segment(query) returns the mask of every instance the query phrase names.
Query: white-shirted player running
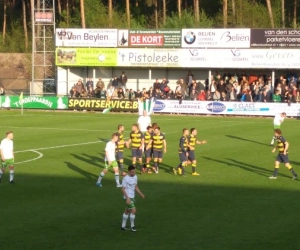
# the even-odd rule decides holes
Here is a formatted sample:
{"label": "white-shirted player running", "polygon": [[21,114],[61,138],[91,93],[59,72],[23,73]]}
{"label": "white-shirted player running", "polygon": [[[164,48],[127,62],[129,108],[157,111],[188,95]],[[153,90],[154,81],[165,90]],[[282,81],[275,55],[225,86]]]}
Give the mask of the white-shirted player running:
{"label": "white-shirted player running", "polygon": [[122,185],[120,183],[119,177],[119,173],[118,162],[117,164],[115,153],[116,155],[116,143],[118,140],[118,135],[114,133],[112,136],[111,141],[107,142],[105,149],[105,167],[103,170],[100,174],[96,183],[96,186],[101,187],[102,187],[101,181],[110,168],[113,168],[115,175],[115,179],[117,187],[122,187]]}
{"label": "white-shirted player running", "polygon": [[130,218],[131,227],[131,231],[135,232],[136,230],[134,222],[135,218],[136,211],[135,202],[134,197],[135,199],[135,191],[143,198],[145,198],[144,194],[142,193],[138,187],[137,182],[137,177],[135,173],[135,167],[131,164],[128,168],[128,174],[123,178],[122,183],[122,190],[124,197],[125,200],[126,198],[126,206],[125,210],[123,214],[122,223],[122,225],[121,229],[124,230],[130,230],[126,228],[126,225],[128,217]]}
{"label": "white-shirted player running", "polygon": [[[281,129],[281,125],[285,118],[286,118],[286,114],[285,112],[281,112],[283,113],[276,114],[273,121],[273,128],[275,132],[275,129]],[[273,145],[274,145],[274,140],[275,142],[276,138],[274,135],[270,144]]]}
{"label": "white-shirted player running", "polygon": [[7,133],[6,131],[6,138],[4,138],[1,142],[0,146],[1,160],[2,164],[0,172],[0,181],[1,183],[1,178],[7,167],[9,167],[10,171],[10,183],[12,184],[16,183],[14,181],[14,156],[13,147],[14,149],[13,142],[13,133],[12,131],[8,131]]}

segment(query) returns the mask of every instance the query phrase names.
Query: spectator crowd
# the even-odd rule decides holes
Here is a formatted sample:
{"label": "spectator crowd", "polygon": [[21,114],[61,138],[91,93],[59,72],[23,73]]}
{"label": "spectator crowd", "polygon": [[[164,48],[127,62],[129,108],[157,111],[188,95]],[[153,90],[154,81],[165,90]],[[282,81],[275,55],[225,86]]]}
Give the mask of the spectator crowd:
{"label": "spectator crowd", "polygon": [[81,79],[73,86],[70,92],[70,96],[76,98],[103,98],[108,100],[115,99],[127,99],[131,100],[141,98],[145,99],[154,97],[156,99],[188,100],[211,101],[231,101],[254,102],[275,102],[300,103],[300,78],[295,73],[291,71],[285,76],[282,75],[275,80],[273,85],[271,76],[263,75],[251,75],[249,76],[245,73],[239,74],[226,72],[222,75],[217,72],[203,83],[197,81],[195,76],[189,71],[186,77],[176,80],[176,86],[173,90],[169,85],[168,79],[164,78],[160,80],[156,79],[152,86],[148,89],[144,88],[135,90],[126,88],[128,79],[124,71],[120,77],[115,76],[110,82],[107,87],[100,77],[95,86],[91,78],[87,79],[85,85]]}

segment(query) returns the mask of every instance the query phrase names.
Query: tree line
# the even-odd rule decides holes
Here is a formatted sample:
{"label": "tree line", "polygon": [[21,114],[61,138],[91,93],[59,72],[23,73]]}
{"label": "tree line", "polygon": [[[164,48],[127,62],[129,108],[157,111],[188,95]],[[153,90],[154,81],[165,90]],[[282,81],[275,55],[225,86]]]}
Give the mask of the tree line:
{"label": "tree line", "polygon": [[[211,28],[297,28],[299,21],[297,14],[299,10],[299,0],[181,0],[127,0],[123,1],[117,0],[46,0],[48,3],[54,1],[56,28],[121,28],[140,29]],[[31,52],[31,27],[32,21],[31,16],[32,0],[0,0],[0,27],[2,26],[0,33],[0,52]],[[35,4],[45,0],[33,0]]]}

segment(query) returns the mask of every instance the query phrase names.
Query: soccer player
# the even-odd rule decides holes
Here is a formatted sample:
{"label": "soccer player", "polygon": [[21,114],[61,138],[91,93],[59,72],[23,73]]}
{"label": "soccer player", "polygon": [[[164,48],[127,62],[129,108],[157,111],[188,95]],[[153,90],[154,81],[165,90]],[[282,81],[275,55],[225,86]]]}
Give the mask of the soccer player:
{"label": "soccer player", "polygon": [[184,168],[188,165],[187,164],[188,148],[189,146],[188,142],[189,130],[185,128],[184,127],[182,135],[179,142],[179,149],[178,151],[179,155],[180,163],[177,167],[173,168],[173,171],[176,176],[178,170],[180,175],[186,177]]}
{"label": "soccer player", "polygon": [[1,178],[7,167],[9,167],[10,171],[10,182],[11,184],[15,184],[14,179],[14,155],[13,148],[14,150],[13,142],[13,138],[14,136],[12,131],[8,131],[7,133],[6,131],[6,138],[5,138],[1,141],[0,148],[1,157],[2,165],[0,172],[0,181],[1,183]]}
{"label": "soccer player", "polygon": [[120,124],[119,126],[118,124],[118,130],[116,134],[118,137],[118,139],[116,143],[116,157],[118,164],[119,170],[121,174],[126,175],[126,174],[123,169],[124,158],[123,154],[125,141],[124,140],[124,133],[123,135],[124,130],[124,126]]}
{"label": "soccer player", "polygon": [[197,131],[195,128],[191,128],[190,131],[190,135],[188,138],[189,142],[188,140],[189,147],[188,150],[188,160],[191,162],[192,166],[192,174],[193,176],[197,176],[201,175],[197,173],[196,170],[196,164],[197,164],[195,156],[195,148],[196,144],[205,144],[206,142],[205,140],[201,141],[198,141],[196,137],[197,135]]}
{"label": "soccer player", "polygon": [[131,143],[132,159],[132,164],[135,168],[136,166],[136,161],[138,158],[139,163],[140,171],[141,175],[143,170],[142,157],[142,152],[144,145],[144,136],[142,132],[139,129],[137,124],[133,124],[132,127],[132,131],[130,134],[130,138],[127,143],[127,146],[128,148]]}
{"label": "soccer player", "polygon": [[[279,114],[276,114],[273,121],[273,127],[274,131],[277,129],[281,129],[281,124],[284,120],[286,118],[286,114],[287,113],[283,112]],[[274,141],[276,140],[276,136],[273,136],[272,140],[270,144],[273,145],[274,145]]]}
{"label": "soccer player", "polygon": [[147,146],[149,143],[151,139],[153,130],[151,126],[149,126],[148,125],[147,130],[144,134],[144,151],[145,159],[144,170],[147,170],[148,173],[151,173],[150,167],[150,163],[151,159],[152,149],[151,147],[147,148]]}
{"label": "soccer player", "polygon": [[167,150],[167,146],[165,136],[160,130],[160,127],[156,127],[150,141],[147,146],[147,150],[151,148],[152,145],[153,151],[153,155],[154,165],[153,169],[157,175],[159,172],[159,165],[162,161],[163,155]]}
{"label": "soccer player", "polygon": [[139,130],[143,133],[145,133],[147,130],[147,126],[151,126],[151,119],[146,110],[144,110],[143,113],[143,115],[139,117],[139,118],[137,122],[139,126]]}
{"label": "soccer player", "polygon": [[130,217],[131,229],[133,232],[137,231],[135,227],[135,223],[134,223],[136,211],[135,202],[134,197],[135,199],[135,191],[143,198],[145,198],[144,194],[141,192],[137,184],[137,177],[135,174],[135,167],[131,164],[128,168],[128,174],[123,178],[122,185],[122,190],[124,197],[125,200],[126,198],[126,206],[125,210],[123,214],[121,230],[130,230],[126,228],[126,225],[128,217]]}
{"label": "soccer player", "polygon": [[116,186],[118,187],[122,187],[119,180],[119,171],[118,164],[116,160],[116,143],[118,139],[118,135],[114,133],[115,134],[112,134],[111,140],[108,142],[107,143],[105,149],[105,167],[100,174],[96,184],[98,187],[102,187],[101,181],[110,168],[113,168],[115,175]]}
{"label": "soccer player", "polygon": [[277,148],[279,152],[276,158],[274,171],[273,175],[268,178],[273,179],[277,179],[278,169],[279,171],[279,165],[280,163],[284,163],[287,168],[289,169],[293,176],[293,180],[297,178],[297,174],[296,173],[292,167],[289,162],[288,156],[288,152],[289,144],[282,135],[282,133],[280,129],[275,129],[275,135],[277,142],[277,147],[275,147],[272,151],[273,154]]}

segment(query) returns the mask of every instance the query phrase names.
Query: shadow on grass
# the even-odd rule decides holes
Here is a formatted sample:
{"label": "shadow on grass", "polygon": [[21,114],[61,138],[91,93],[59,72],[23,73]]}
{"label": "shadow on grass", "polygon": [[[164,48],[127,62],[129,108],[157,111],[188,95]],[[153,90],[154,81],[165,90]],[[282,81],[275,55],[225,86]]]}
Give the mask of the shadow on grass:
{"label": "shadow on grass", "polygon": [[80,168],[69,162],[65,162],[68,168],[76,172],[77,172],[82,175],[88,179],[92,180],[91,179],[95,180],[98,176],[94,174],[88,172]]}
{"label": "shadow on grass", "polygon": [[100,167],[99,161],[100,163],[101,161],[101,159],[97,157],[85,154],[77,155],[79,154],[69,154],[71,155],[75,158],[85,163],[99,167]]}
{"label": "shadow on grass", "polygon": [[[296,212],[299,207],[298,196],[298,183],[287,181],[283,179],[273,182],[241,183],[235,186],[228,183],[222,185],[214,184],[209,184],[210,180],[183,179],[179,181],[164,173],[151,180],[139,176],[139,187],[146,196],[143,200],[137,194],[136,201],[137,209],[136,221],[137,233],[128,232],[120,230],[124,204],[121,190],[115,187],[114,175],[106,175],[103,181],[103,188],[97,188],[94,181],[89,180],[94,176],[66,161],[69,168],[82,174],[89,179],[67,176],[63,171],[59,177],[56,172],[51,172],[39,174],[19,174],[17,185],[10,185],[7,181],[9,176],[4,174],[5,182],[1,183],[2,198],[5,202],[1,203],[1,249],[13,249],[32,250],[34,245],[39,249],[48,250],[52,249],[67,250],[82,249],[119,250],[121,245],[123,249],[139,250],[168,249],[186,249],[190,250],[209,249],[216,250],[225,249],[241,249],[245,250],[260,249],[298,249],[294,239],[299,226],[296,222],[299,217]],[[227,164],[236,164],[229,159],[224,161]],[[178,237],[178,228],[187,229],[181,231]],[[110,235],[114,235],[114,240],[109,239]],[[215,174],[213,180],[219,177]],[[10,239],[14,234],[14,241]]]}
{"label": "shadow on grass", "polygon": [[244,138],[232,135],[225,135],[228,137],[232,139],[240,140],[254,143],[261,145],[268,146],[270,147],[270,144],[263,143],[258,141],[251,140]]}
{"label": "shadow on grass", "polygon": [[[254,173],[262,176],[267,177],[271,176],[273,174],[273,170],[271,171],[261,167],[243,162],[228,158],[226,158],[227,161],[217,159],[213,159],[208,157],[201,157],[207,160],[216,162],[230,166],[238,167],[238,168]],[[279,173],[278,176],[286,177],[287,178],[291,179],[292,177],[292,175],[289,176],[284,174]]]}

